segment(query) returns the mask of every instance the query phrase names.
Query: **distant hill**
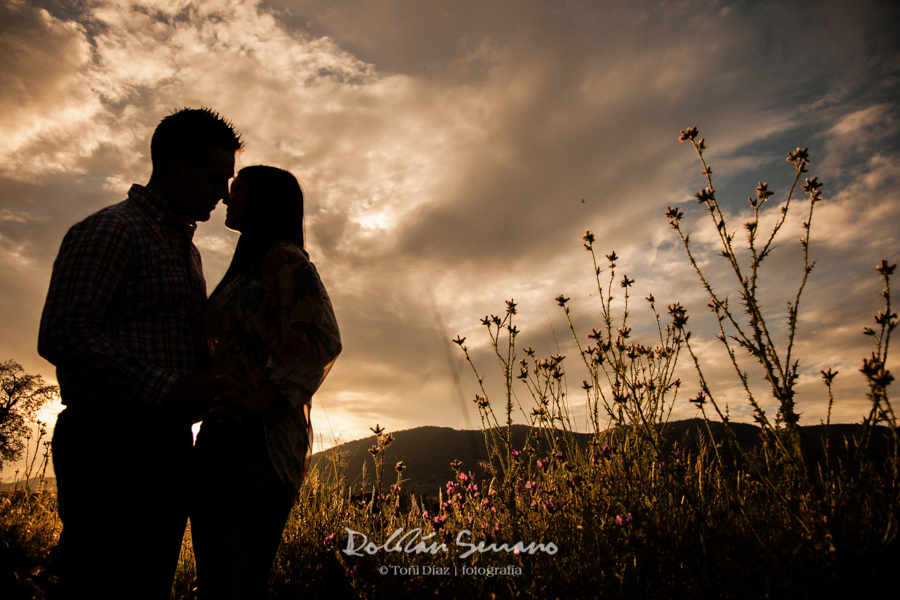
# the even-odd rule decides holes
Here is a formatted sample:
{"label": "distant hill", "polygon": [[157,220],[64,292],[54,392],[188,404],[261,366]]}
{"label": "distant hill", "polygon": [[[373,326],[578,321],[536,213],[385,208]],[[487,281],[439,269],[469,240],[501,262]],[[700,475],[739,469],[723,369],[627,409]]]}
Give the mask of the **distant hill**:
{"label": "distant hill", "polygon": [[[53,493],[57,492],[56,477],[46,477],[44,487],[45,491]],[[21,488],[25,486],[25,481],[20,481],[17,483],[6,483],[0,484],[0,492],[11,490],[15,486]],[[40,484],[40,477],[33,477],[27,481],[28,488],[33,491],[37,491]]]}
{"label": "distant hill", "polygon": [[[395,464],[402,459],[407,468],[403,473],[404,489],[417,494],[435,496],[454,476],[450,463],[458,459],[464,464],[463,468],[481,478],[485,478],[487,455],[484,433],[479,430],[456,430],[446,427],[425,426],[393,433],[394,441],[386,450],[383,486],[385,490],[396,481]],[[326,451],[314,454],[311,462],[327,474],[331,468],[330,457],[336,452],[344,466],[344,479],[356,488],[360,485],[364,464],[366,473],[366,488],[369,489],[374,479],[374,462],[368,450],[374,443],[374,435],[364,439],[348,442]],[[670,422],[666,428],[667,451],[677,443],[688,451],[696,452],[699,437],[708,440],[708,432],[702,418]],[[833,460],[846,459],[853,449],[852,440],[862,432],[862,426],[857,424],[834,424],[826,427]],[[822,440],[826,430],[825,425],[815,425],[802,428],[805,455],[814,464],[825,461]],[[742,446],[752,454],[759,441],[759,427],[743,423],[731,423],[732,427]],[[879,427],[873,440],[871,456],[877,459],[884,456],[888,441],[888,428]],[[522,449],[530,427],[523,425],[513,425],[513,448]],[[717,444],[725,439],[724,425],[720,423],[710,423],[713,437]],[[576,434],[581,443],[588,444],[593,436],[589,434]],[[549,452],[546,445],[537,452]]]}
{"label": "distant hill", "polygon": [[[446,427],[424,426],[408,430],[393,432],[394,441],[386,450],[384,477],[385,489],[396,481],[395,464],[402,460],[408,468],[403,472],[404,488],[417,494],[436,496],[439,489],[455,476],[450,464],[455,460],[460,460],[466,470],[483,476],[485,470],[479,469],[479,464],[488,460],[484,434],[481,430],[456,430]],[[348,482],[359,484],[364,463],[366,468],[367,486],[374,480],[374,461],[368,450],[376,442],[374,436],[342,444],[330,450],[314,454],[311,461],[314,465],[325,459],[319,467],[327,471],[332,452],[338,452],[346,462],[345,477]],[[530,427],[523,425],[513,425],[513,444],[515,448],[523,448]],[[581,433],[586,443],[591,437]]]}

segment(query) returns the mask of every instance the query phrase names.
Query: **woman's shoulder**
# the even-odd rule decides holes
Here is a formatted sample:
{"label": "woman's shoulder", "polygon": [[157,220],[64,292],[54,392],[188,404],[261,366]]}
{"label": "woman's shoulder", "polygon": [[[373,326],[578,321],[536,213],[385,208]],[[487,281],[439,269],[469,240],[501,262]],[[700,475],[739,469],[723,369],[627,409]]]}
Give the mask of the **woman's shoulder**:
{"label": "woman's shoulder", "polygon": [[304,249],[294,242],[288,241],[282,241],[273,245],[267,252],[262,262],[262,266],[264,270],[287,268],[292,268],[313,267],[308,254]]}

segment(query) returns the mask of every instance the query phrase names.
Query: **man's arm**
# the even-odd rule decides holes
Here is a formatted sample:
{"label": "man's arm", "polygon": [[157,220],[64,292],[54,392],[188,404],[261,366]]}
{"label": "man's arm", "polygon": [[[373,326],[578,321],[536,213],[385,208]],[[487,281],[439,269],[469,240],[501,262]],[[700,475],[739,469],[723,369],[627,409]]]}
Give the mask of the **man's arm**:
{"label": "man's arm", "polygon": [[110,310],[139,259],[137,244],[127,225],[115,215],[101,213],[91,217],[73,227],[65,237],[54,265],[49,289],[41,321],[38,347],[39,353],[60,369],[60,379],[75,378],[91,386],[98,396],[112,396],[146,406],[158,406],[174,387],[179,377],[171,370],[159,367],[135,356],[108,335],[104,327],[115,317]]}

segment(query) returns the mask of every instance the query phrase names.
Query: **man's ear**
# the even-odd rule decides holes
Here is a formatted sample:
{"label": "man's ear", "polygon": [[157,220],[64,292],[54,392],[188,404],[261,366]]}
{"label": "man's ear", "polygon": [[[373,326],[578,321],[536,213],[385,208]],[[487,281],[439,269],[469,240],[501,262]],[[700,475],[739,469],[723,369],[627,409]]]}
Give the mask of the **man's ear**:
{"label": "man's ear", "polygon": [[167,165],[167,175],[174,177],[182,177],[188,169],[185,160],[179,155],[174,155],[169,158]]}

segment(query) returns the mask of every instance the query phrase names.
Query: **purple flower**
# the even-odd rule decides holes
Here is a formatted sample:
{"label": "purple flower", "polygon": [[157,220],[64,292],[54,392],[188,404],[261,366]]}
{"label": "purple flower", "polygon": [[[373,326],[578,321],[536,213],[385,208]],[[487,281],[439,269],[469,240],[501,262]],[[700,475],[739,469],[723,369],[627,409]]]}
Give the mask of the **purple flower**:
{"label": "purple flower", "polygon": [[435,530],[440,530],[446,522],[446,517],[442,515],[432,518],[432,524]]}
{"label": "purple flower", "polygon": [[327,548],[333,548],[337,539],[337,536],[334,532],[325,538],[323,544]]}
{"label": "purple flower", "polygon": [[604,444],[600,449],[600,451],[601,455],[605,458],[609,458],[612,454],[612,450],[610,446],[608,444]]}
{"label": "purple flower", "polygon": [[620,527],[624,527],[632,523],[633,517],[631,513],[627,513],[623,515],[622,514],[618,515],[615,520],[615,524]]}
{"label": "purple flower", "polygon": [[525,485],[525,489],[530,491],[533,493],[537,493],[538,489],[538,484],[532,481],[528,481]]}

